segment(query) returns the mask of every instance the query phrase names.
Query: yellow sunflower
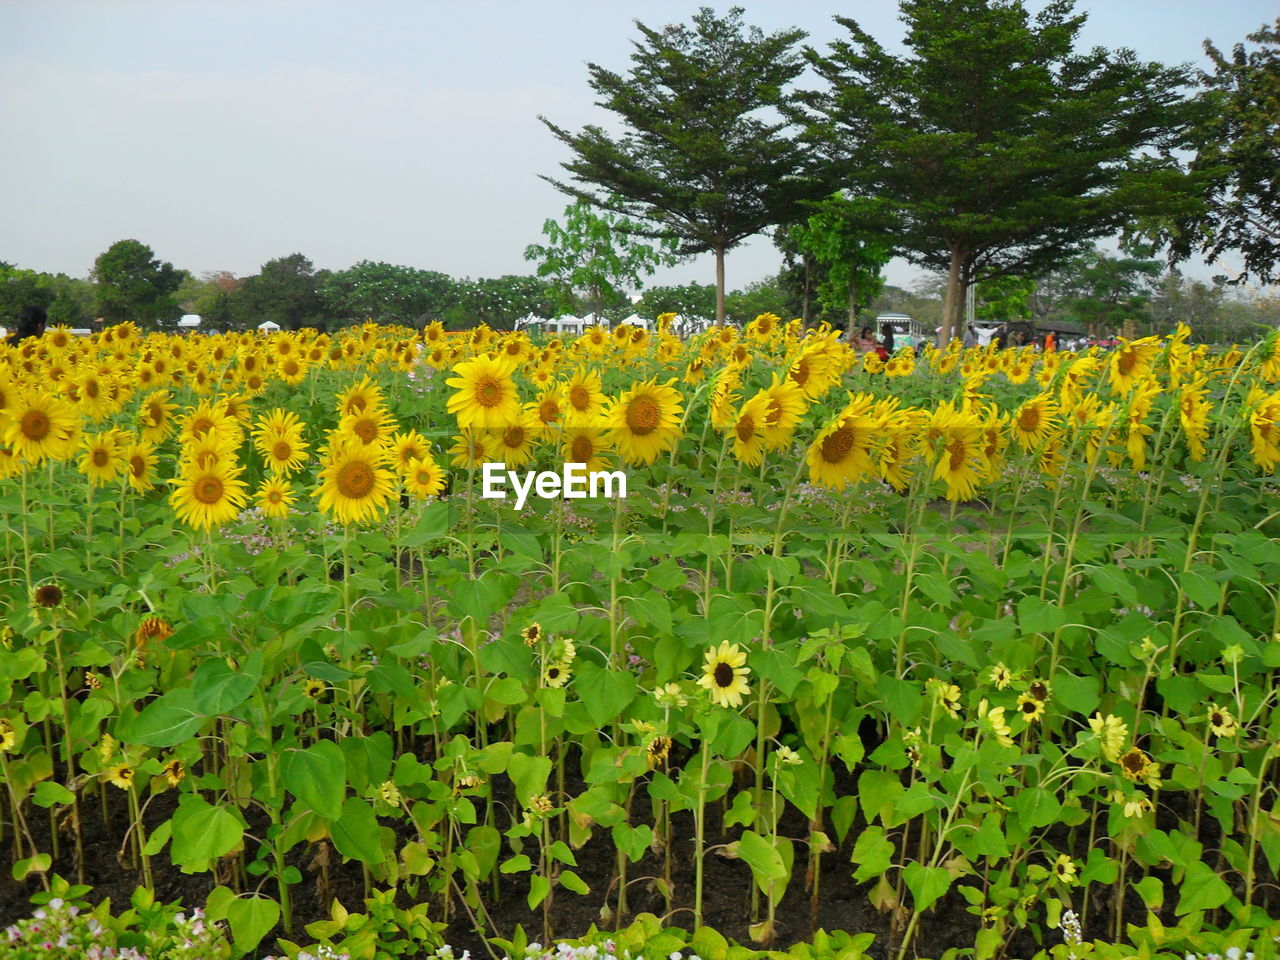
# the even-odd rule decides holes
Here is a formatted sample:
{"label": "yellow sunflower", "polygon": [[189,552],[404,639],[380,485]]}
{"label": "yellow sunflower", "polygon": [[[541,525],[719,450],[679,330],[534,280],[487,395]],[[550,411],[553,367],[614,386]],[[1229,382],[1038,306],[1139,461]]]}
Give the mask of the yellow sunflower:
{"label": "yellow sunflower", "polygon": [[183,472],[171,481],[175,486],[169,497],[179,519],[197,529],[207,529],[227,523],[235,518],[246,503],[246,486],[238,477],[243,470],[228,459],[210,462],[187,464]]}
{"label": "yellow sunflower", "polygon": [[264,464],[271,473],[278,476],[287,476],[301,469],[307,458],[307,445],[303,439],[303,424],[297,414],[277,408],[259,418],[253,432],[254,445],[263,458]]}
{"label": "yellow sunflower", "polygon": [[443,491],[446,483],[446,472],[428,455],[424,457],[413,459],[402,475],[406,490],[412,496],[418,499],[424,499],[437,496]]}
{"label": "yellow sunflower", "polygon": [[83,445],[84,451],[78,462],[78,470],[87,477],[93,485],[104,485],[114,482],[125,465],[124,452],[114,431],[109,430],[100,433],[85,436]]}
{"label": "yellow sunflower", "polygon": [[360,523],[377,518],[385,508],[393,492],[392,482],[395,476],[386,467],[385,452],[378,446],[368,446],[339,437],[332,439],[324,465],[320,472],[321,486],[311,494],[318,497],[320,509],[343,523]]}
{"label": "yellow sunflower", "polygon": [[512,375],[514,364],[510,361],[481,355],[457,364],[454,369],[454,376],[445,380],[446,384],[456,389],[447,402],[447,410],[455,415],[461,428],[465,430],[501,430],[517,419],[522,408]]}
{"label": "yellow sunflower", "polygon": [[9,422],[2,439],[16,457],[35,465],[45,459],[63,460],[70,456],[74,449],[73,444],[78,433],[79,424],[72,409],[64,400],[47,394],[35,392],[19,393],[6,413]]}
{"label": "yellow sunflower", "polygon": [[564,422],[569,425],[590,424],[595,422],[605,409],[606,399],[603,392],[600,374],[593,370],[580,369],[563,385],[564,409]]}
{"label": "yellow sunflower", "polygon": [[823,427],[809,447],[807,458],[811,482],[835,489],[842,489],[850,483],[877,473],[877,468],[870,455],[870,450],[878,432],[877,423],[869,415],[874,400],[870,395],[862,394],[853,398],[839,416]]}
{"label": "yellow sunflower", "polygon": [[278,476],[265,478],[255,495],[255,500],[265,516],[274,519],[286,518],[296,502],[296,497],[292,486],[287,479]]}
{"label": "yellow sunflower", "polygon": [[563,461],[567,464],[574,463],[582,464],[587,473],[609,470],[612,464],[609,459],[610,445],[607,433],[603,428],[587,426],[567,427],[562,433],[560,450]]}
{"label": "yellow sunflower", "polygon": [[707,649],[702,676],[698,678],[697,684],[707,690],[713,702],[721,706],[736,708],[740,706],[745,696],[750,694],[750,687],[747,681],[751,670],[745,666],[747,654],[736,645],[724,640],[719,646]]}
{"label": "yellow sunflower", "polygon": [[1046,443],[1058,428],[1058,404],[1049,393],[1042,393],[1023,403],[1014,414],[1010,422],[1010,428],[1014,439],[1023,450],[1034,450]]}
{"label": "yellow sunflower", "polygon": [[766,428],[771,400],[763,391],[742,404],[732,429],[733,453],[736,459],[748,466],[758,466],[762,460],[766,447]]}
{"label": "yellow sunflower", "polygon": [[674,445],[679,438],[681,431],[682,400],[680,394],[670,385],[674,380],[659,385],[654,378],[633,385],[610,405],[607,417],[614,446],[626,462],[636,464],[652,464],[659,455]]}
{"label": "yellow sunflower", "polygon": [[430,458],[431,452],[430,444],[422,434],[415,430],[409,430],[394,434],[388,446],[388,454],[395,468],[401,475],[405,475],[411,469],[414,460],[421,460]]}

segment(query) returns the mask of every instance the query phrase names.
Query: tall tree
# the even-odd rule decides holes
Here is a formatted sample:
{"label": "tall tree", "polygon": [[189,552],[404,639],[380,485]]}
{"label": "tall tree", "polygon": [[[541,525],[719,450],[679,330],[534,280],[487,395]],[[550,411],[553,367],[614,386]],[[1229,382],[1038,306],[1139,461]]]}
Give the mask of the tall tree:
{"label": "tall tree", "polygon": [[1265,25],[1245,39],[1259,46],[1251,51],[1238,42],[1227,57],[1208,40],[1204,45],[1214,71],[1200,76],[1206,89],[1202,97],[1204,109],[1192,135],[1197,152],[1190,169],[1207,180],[1206,202],[1174,226],[1169,237],[1174,259],[1183,259],[1198,251],[1212,264],[1229,250],[1240,251],[1244,269],[1231,282],[1242,282],[1251,278],[1264,283],[1280,282],[1280,187],[1275,176],[1280,163],[1280,17],[1272,26]]}
{"label": "tall tree", "polygon": [[1073,47],[1086,16],[1074,13],[1072,0],[1054,0],[1032,19],[1019,0],[903,0],[907,56],[891,55],[852,19],[837,17],[852,37],[835,43],[827,56],[809,50],[810,61],[829,86],[805,94],[815,147],[835,160],[858,191],[888,199],[903,218],[898,240],[910,261],[948,274],[942,337],[949,338],[961,321],[966,286],[985,277],[1046,271],[1139,215],[1172,208],[1186,196],[1187,179],[1170,153],[1185,137],[1188,107],[1180,91],[1189,81],[1189,70],[1142,62],[1129,50],[1076,52]]}
{"label": "tall tree", "polygon": [[319,319],[323,312],[323,303],[317,292],[312,262],[299,252],[288,256],[274,259],[263,264],[258,275],[247,278],[238,294],[239,306],[252,320],[253,326],[269,319],[287,329],[298,329]]}
{"label": "tall tree", "polygon": [[580,200],[565,207],[563,224],[553,219],[545,220],[542,231],[547,243],[529,245],[524,254],[526,260],[539,261],[537,275],[551,282],[559,294],[558,307],[574,313],[580,291],[587,307],[598,322],[608,301],[614,299],[628,287],[639,289],[643,284],[643,278],[652,275],[659,266],[670,266],[677,262],[675,251],[678,245],[674,238],[665,237],[655,246],[639,242],[636,231],[641,225],[606,211],[596,215],[588,203]]}
{"label": "tall tree", "polygon": [[766,36],[759,28],[744,26],[741,7],[733,7],[723,19],[704,6],[689,25],[669,25],[658,31],[636,21],[643,40],[633,43],[632,68],[627,77],[589,63],[590,86],[602,98],[597,102],[622,120],[623,132],[617,139],[595,124],[575,134],[540,117],[555,136],[573,151],[573,159],[561,165],[580,186],[544,177],[565,193],[646,224],[639,233],[653,238],[675,237],[680,256],[712,252],[715,260],[718,320],[725,317],[725,252],[768,227],[792,219],[800,199],[812,195],[803,149],[788,135],[793,125],[782,114],[795,96],[786,89],[805,67],[795,46],[806,34],[793,28]]}
{"label": "tall tree", "polygon": [[163,326],[173,323],[182,313],[176,294],[186,274],[169,263],[156,258],[150,247],[135,239],[117,241],[96,258],[93,273],[99,315],[109,324],[131,320],[147,326]]}

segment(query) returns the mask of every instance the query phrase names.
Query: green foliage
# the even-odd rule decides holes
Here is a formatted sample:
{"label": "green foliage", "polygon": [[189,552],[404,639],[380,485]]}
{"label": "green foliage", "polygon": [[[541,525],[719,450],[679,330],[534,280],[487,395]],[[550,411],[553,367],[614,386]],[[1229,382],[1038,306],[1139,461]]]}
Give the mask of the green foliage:
{"label": "green foliage", "polygon": [[170,327],[182,313],[177,294],[186,272],[178,270],[170,263],[157,260],[150,247],[134,239],[117,241],[95,260],[93,273],[98,313],[107,324],[133,321],[144,327]]}
{"label": "green foliage", "polygon": [[804,69],[795,47],[805,34],[795,29],[768,35],[742,22],[742,8],[733,8],[722,19],[703,6],[689,24],[670,25],[658,31],[636,21],[642,40],[635,42],[631,72],[625,76],[589,63],[590,85],[601,105],[619,118],[624,132],[615,137],[593,124],[575,134],[542,118],[555,137],[571,149],[574,157],[561,165],[579,186],[548,178],[559,189],[591,204],[649,224],[638,233],[660,239],[676,238],[681,256],[711,251],[717,257],[717,319],[724,318],[724,253],[773,224],[790,220],[800,201],[813,192],[804,176],[804,153],[788,134],[790,122],[769,117],[769,111],[785,108],[794,96],[785,89]]}
{"label": "green foliage", "polygon": [[424,321],[441,318],[459,299],[458,285],[451,277],[440,272],[365,260],[345,270],[326,274],[318,284],[317,290],[329,314],[350,323],[377,322],[421,327]]}
{"label": "green foliage", "polygon": [[597,214],[582,200],[565,207],[563,224],[551,219],[545,220],[542,231],[547,243],[529,245],[524,254],[525,260],[538,261],[537,276],[553,283],[557,293],[557,306],[566,313],[577,313],[580,293],[586,310],[600,320],[607,301],[616,300],[628,287],[640,288],[644,278],[661,266],[672,266],[677,260],[674,253],[678,243],[671,237],[662,238],[655,247],[636,240],[638,224],[605,211]]}
{"label": "green foliage", "polygon": [[1051,4],[1033,18],[1021,4],[987,0],[961,4],[943,0],[904,0],[907,56],[893,55],[850,18],[836,17],[851,35],[824,55],[810,53],[810,62],[828,86],[806,94],[813,142],[859,191],[883,199],[900,218],[895,243],[913,263],[949,274],[946,332],[957,325],[967,284],[998,275],[1041,273],[1076,254],[1094,238],[1110,234],[1136,216],[1174,208],[1188,187],[1170,151],[1179,144],[1189,114],[1179,91],[1188,81],[1187,71],[1139,61],[1129,53],[1073,49],[1084,19],[1067,1]]}
{"label": "green foliage", "polygon": [[825,276],[817,283],[816,292],[821,304],[830,311],[845,313],[843,318],[851,328],[854,324],[858,310],[866,307],[878,296],[883,286],[881,271],[895,251],[888,239],[889,218],[882,202],[836,192],[819,203],[810,205],[814,212],[803,222],[792,229],[790,235],[799,252],[825,268]]}
{"label": "green foliage", "polygon": [[248,319],[248,325],[255,327],[268,319],[285,329],[298,329],[307,324],[313,324],[324,315],[324,304],[317,290],[317,278],[310,260],[299,252],[288,256],[274,259],[263,264],[258,274],[247,278],[237,295],[237,307]]}
{"label": "green foliage", "polygon": [[1273,24],[1265,24],[1245,38],[1254,48],[1237,42],[1228,56],[1207,40],[1204,48],[1212,63],[1212,72],[1201,74],[1200,116],[1191,137],[1196,153],[1190,170],[1205,181],[1205,201],[1155,234],[1171,241],[1173,255],[1182,259],[1198,252],[1213,264],[1229,251],[1239,251],[1244,267],[1231,282],[1243,282],[1251,277],[1262,283],[1280,282],[1280,199],[1274,187],[1276,159],[1280,141],[1280,18]]}

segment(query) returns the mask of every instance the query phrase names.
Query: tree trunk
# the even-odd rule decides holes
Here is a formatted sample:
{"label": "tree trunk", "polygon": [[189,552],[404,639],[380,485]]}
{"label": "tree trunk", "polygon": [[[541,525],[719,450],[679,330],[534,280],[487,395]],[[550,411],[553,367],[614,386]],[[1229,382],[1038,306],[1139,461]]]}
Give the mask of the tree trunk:
{"label": "tree trunk", "polygon": [[714,249],[715,257],[716,281],[716,324],[723,324],[725,320],[725,279],[724,260],[725,250],[721,247]]}
{"label": "tree trunk", "polygon": [[953,248],[944,299],[942,320],[938,346],[943,349],[957,333],[961,325],[960,321],[963,311],[963,292],[960,281],[962,257],[959,249]]}
{"label": "tree trunk", "polygon": [[804,280],[802,296],[802,319],[803,325],[807,328],[810,318],[810,295],[811,283],[812,261],[806,253],[803,257],[804,271]]}

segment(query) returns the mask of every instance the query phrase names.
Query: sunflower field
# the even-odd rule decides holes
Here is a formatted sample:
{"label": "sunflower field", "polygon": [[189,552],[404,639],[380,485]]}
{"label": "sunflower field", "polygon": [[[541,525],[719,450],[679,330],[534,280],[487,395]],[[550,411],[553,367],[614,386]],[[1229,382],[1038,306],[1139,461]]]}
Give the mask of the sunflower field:
{"label": "sunflower field", "polygon": [[[1081,353],[973,348],[858,355],[835,333],[764,315],[743,329],[717,327],[688,340],[628,326],[590,329],[576,340],[431,326],[181,337],[119,325],[82,339],[59,328],[0,350],[0,852],[0,957],[307,957],[550,956],[552,938],[577,937],[556,956],[907,958],[1274,956],[1280,928],[1280,497],[1280,334],[1226,352],[1189,344],[1188,330]],[[580,469],[624,475],[627,496],[486,496],[485,463],[516,472]]]}

